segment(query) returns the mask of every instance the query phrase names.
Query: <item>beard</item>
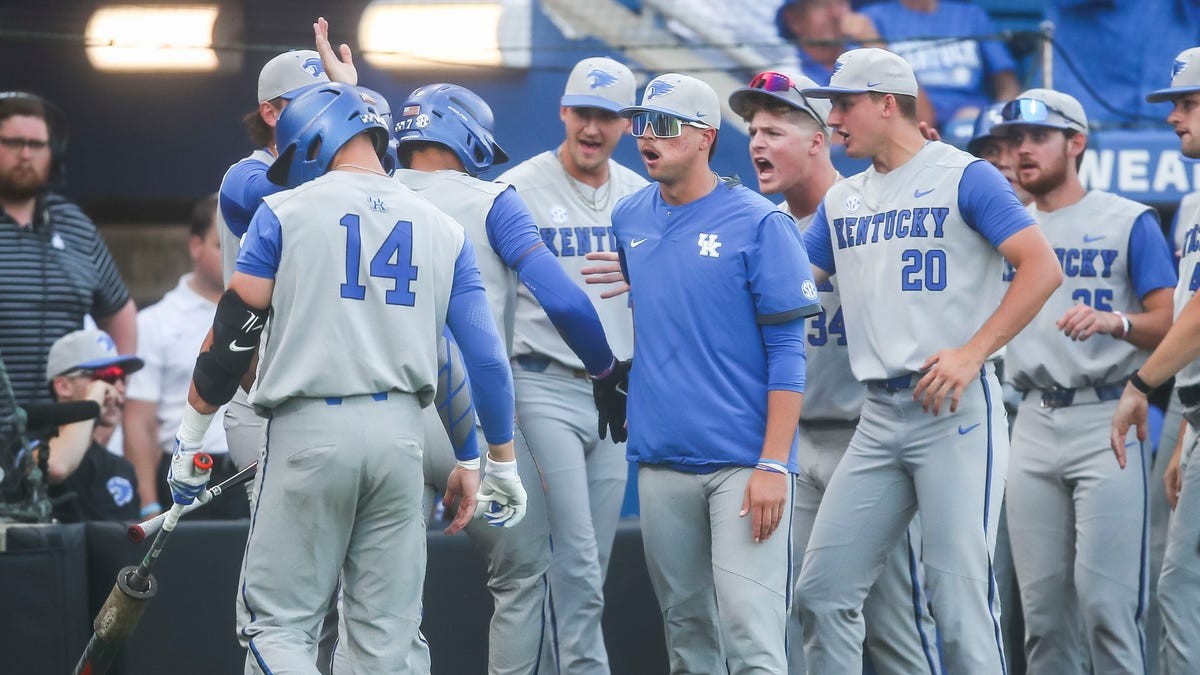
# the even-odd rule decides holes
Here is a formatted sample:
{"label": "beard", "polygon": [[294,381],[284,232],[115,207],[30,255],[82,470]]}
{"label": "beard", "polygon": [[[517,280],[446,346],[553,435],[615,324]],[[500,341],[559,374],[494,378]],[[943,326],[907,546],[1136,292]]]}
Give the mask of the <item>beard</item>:
{"label": "beard", "polygon": [[1027,182],[1020,179],[1018,172],[1017,185],[1032,196],[1040,196],[1048,193],[1063,184],[1067,173],[1065,163],[1059,166],[1052,166],[1040,165],[1037,177]]}
{"label": "beard", "polygon": [[41,169],[30,163],[22,163],[7,172],[0,173],[0,197],[10,200],[27,200],[35,197],[47,187],[49,168]]}

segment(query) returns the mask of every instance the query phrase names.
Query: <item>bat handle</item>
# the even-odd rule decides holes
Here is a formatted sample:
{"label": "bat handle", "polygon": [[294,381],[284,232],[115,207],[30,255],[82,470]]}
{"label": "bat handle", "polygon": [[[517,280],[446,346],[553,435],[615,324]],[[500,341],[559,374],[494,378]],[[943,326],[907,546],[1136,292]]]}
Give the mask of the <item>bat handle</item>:
{"label": "bat handle", "polygon": [[177,504],[173,504],[166,514],[162,524],[163,531],[170,532],[174,530],[184,511],[186,505]]}

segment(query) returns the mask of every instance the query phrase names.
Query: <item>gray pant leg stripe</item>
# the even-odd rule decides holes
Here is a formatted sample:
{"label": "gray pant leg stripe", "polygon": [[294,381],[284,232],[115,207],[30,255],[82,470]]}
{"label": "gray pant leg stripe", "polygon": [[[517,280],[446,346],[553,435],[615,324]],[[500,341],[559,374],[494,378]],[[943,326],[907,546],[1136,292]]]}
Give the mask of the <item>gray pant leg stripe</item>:
{"label": "gray pant leg stripe", "polygon": [[[986,476],[984,490],[984,508],[983,525],[985,536],[985,548],[988,532],[988,523],[990,512],[990,492],[992,477],[994,447],[993,449],[992,399],[987,380],[986,364],[980,371],[980,383],[983,389],[985,401],[985,410],[987,430],[987,451]],[[1003,674],[1008,672],[1006,660],[1004,653],[1001,627],[994,610],[997,599],[997,591],[991,552],[987,550],[988,568],[988,604],[994,627],[995,638],[1000,657]]]}
{"label": "gray pant leg stripe", "polygon": [[912,594],[915,625],[927,663],[933,675],[937,675],[938,671],[932,651],[929,638],[923,630],[922,621],[923,592],[919,582],[918,571],[918,563],[909,532],[906,529],[905,536],[909,555],[908,557]]}

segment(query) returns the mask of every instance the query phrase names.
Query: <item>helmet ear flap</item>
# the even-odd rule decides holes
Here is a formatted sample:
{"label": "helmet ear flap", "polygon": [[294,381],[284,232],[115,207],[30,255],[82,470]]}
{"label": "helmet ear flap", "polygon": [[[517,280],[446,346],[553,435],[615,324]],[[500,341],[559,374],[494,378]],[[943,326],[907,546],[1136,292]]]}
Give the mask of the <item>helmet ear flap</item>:
{"label": "helmet ear flap", "polygon": [[268,180],[275,185],[286,187],[288,183],[289,172],[294,160],[297,145],[293,143],[286,148],[269,167],[267,174]]}

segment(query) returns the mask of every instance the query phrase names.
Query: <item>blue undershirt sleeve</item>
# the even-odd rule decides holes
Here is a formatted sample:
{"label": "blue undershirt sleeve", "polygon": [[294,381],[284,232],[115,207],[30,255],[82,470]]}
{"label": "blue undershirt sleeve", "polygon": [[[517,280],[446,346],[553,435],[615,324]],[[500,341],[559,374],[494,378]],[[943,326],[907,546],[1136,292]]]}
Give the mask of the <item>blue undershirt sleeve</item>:
{"label": "blue undershirt sleeve", "polygon": [[823,202],[822,200],[809,226],[804,231],[802,237],[810,263],[830,275],[836,274],[836,269],[833,254],[831,237]]}
{"label": "blue undershirt sleeve", "polygon": [[248,229],[237,259],[236,271],[260,278],[274,279],[281,260],[282,235],[280,221],[268,205],[262,204],[255,212]]}
{"label": "blue undershirt sleeve", "polygon": [[508,266],[516,271],[520,280],[537,300],[565,342],[582,361],[588,373],[595,376],[605,372],[612,365],[613,355],[597,313],[589,297],[569,276],[546,247],[530,211],[511,185],[496,198],[486,220],[489,243]]}
{"label": "blue undershirt sleeve", "polygon": [[986,161],[978,160],[968,165],[960,178],[959,187],[958,208],[966,223],[987,239],[997,249],[1008,237],[1034,224],[1033,218],[1020,202],[1010,184],[996,168]]}
{"label": "blue undershirt sleeve", "polygon": [[459,344],[470,380],[473,399],[487,442],[494,445],[505,443],[512,440],[515,415],[513,381],[504,343],[497,332],[470,242],[465,240],[455,264],[454,280],[447,316],[447,324]]}
{"label": "blue undershirt sleeve", "polygon": [[464,366],[462,354],[448,326],[443,329],[443,338],[438,350],[439,364],[438,383],[434,403],[440,418],[450,440],[457,460],[461,461],[479,458],[475,419],[475,410],[470,392],[470,383]]}
{"label": "blue undershirt sleeve", "polygon": [[229,169],[222,183],[218,202],[220,210],[229,230],[239,238],[246,232],[250,220],[264,198],[286,189],[270,182],[267,177],[268,164],[255,159],[248,159],[239,162]]}
{"label": "blue undershirt sleeve", "polygon": [[1148,209],[1136,219],[1131,229],[1128,246],[1129,274],[1138,297],[1142,299],[1150,292],[1160,288],[1174,288],[1178,282],[1175,262],[1171,251],[1162,232],[1156,211]]}
{"label": "blue undershirt sleeve", "polygon": [[805,346],[806,322],[803,317],[787,322],[760,326],[766,351],[768,376],[768,390],[780,390],[804,393],[806,378],[806,357]]}

